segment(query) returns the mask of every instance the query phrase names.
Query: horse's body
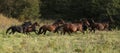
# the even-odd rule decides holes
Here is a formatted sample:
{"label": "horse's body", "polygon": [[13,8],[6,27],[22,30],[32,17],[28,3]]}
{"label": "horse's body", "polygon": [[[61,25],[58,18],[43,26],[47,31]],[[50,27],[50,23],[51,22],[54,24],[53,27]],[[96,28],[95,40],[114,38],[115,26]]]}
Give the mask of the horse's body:
{"label": "horse's body", "polygon": [[[12,34],[10,33],[14,34],[16,32],[22,33],[23,31],[23,27],[21,26],[12,26],[8,28],[6,32],[7,35],[7,33]],[[8,31],[12,30],[11,31],[11,32]]]}
{"label": "horse's body", "polygon": [[98,23],[93,21],[95,20],[92,19],[88,22],[90,22],[90,31],[95,32],[95,30],[100,30],[101,31],[105,30],[109,30],[109,23],[107,22],[102,23],[104,22],[99,23],[101,22]]}
{"label": "horse's body", "polygon": [[[68,34],[74,33],[72,32],[82,31],[80,32],[84,33],[84,29],[82,28],[84,28],[82,23],[68,23],[64,24],[56,29],[56,31],[61,29],[59,28],[63,28],[62,29],[61,35],[63,33],[64,35],[67,31]],[[86,29],[85,28],[85,30],[86,30]]]}
{"label": "horse's body", "polygon": [[85,20],[75,23],[69,23],[63,24],[63,25],[58,27],[58,29],[57,27],[55,31],[56,33],[59,29],[60,30],[61,27],[63,32],[60,33],[63,34],[61,33],[65,34],[67,31],[68,34],[78,31],[82,31],[80,32],[85,33],[83,32],[87,30],[87,25],[89,25],[89,23]]}
{"label": "horse's body", "polygon": [[40,34],[44,33],[45,35],[47,31],[54,32],[57,26],[58,27],[57,25],[56,25],[44,25],[41,27],[40,28],[38,33]]}
{"label": "horse's body", "polygon": [[32,25],[31,21],[27,21],[29,22],[24,22],[22,25],[23,29],[23,33],[25,33],[26,28],[30,27]]}
{"label": "horse's body", "polygon": [[42,34],[42,33],[46,34],[47,31],[54,32],[57,27],[61,25],[59,24],[63,24],[65,22],[62,20],[56,20],[53,24],[49,25],[44,25],[39,28],[39,30],[38,34]]}
{"label": "horse's body", "polygon": [[28,27],[25,27],[24,31],[27,35],[29,32],[35,32],[37,34],[36,26],[38,26],[40,25],[36,22],[34,23]]}

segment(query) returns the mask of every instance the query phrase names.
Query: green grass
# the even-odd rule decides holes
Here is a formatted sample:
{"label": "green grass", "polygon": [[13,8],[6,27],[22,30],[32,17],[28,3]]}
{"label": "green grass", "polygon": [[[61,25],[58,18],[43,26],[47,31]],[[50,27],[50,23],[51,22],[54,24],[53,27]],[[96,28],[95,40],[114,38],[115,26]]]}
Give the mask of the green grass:
{"label": "green grass", "polygon": [[62,35],[55,33],[49,32],[48,31],[46,35],[37,35],[33,33],[32,33],[29,35],[28,35],[17,33],[13,35],[7,35],[6,36],[5,31],[0,31],[0,53],[119,53],[120,51],[120,31],[113,31],[109,32],[103,31],[99,32],[98,30],[95,34],[93,33],[88,33],[83,35],[82,33],[78,32],[79,33],[74,33],[70,35],[66,34],[67,35]]}

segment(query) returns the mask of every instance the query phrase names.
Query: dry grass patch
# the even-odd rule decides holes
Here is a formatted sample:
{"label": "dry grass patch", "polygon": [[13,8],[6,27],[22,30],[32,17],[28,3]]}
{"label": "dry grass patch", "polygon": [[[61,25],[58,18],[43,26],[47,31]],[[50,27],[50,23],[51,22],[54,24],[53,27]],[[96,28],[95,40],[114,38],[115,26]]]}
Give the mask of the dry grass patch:
{"label": "dry grass patch", "polygon": [[0,15],[0,28],[3,29],[4,29],[12,25],[17,25],[21,23],[17,20],[13,18],[9,18],[4,16],[1,14]]}

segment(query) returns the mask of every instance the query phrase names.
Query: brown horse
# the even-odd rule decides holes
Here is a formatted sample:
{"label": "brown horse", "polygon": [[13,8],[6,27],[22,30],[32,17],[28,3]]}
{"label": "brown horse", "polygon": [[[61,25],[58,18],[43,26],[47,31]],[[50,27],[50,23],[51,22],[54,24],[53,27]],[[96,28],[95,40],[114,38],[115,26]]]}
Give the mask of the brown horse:
{"label": "brown horse", "polygon": [[101,31],[105,30],[109,30],[109,23],[107,22],[100,22],[98,23],[96,22],[92,19],[89,20],[90,26],[90,31],[95,33],[95,30],[100,30]]}
{"label": "brown horse", "polygon": [[65,34],[67,32],[69,34],[70,34],[77,31],[82,31],[80,32],[85,33],[83,32],[87,30],[87,26],[89,26],[90,25],[88,21],[86,19],[82,19],[82,21],[74,23],[66,23],[61,26],[60,25],[57,29],[56,27],[55,33],[56,32],[62,28],[62,31],[64,31],[60,33],[63,34],[61,33]]}
{"label": "brown horse", "polygon": [[44,25],[39,28],[39,30],[38,34],[42,34],[42,33],[46,34],[47,31],[54,32],[56,28],[62,24],[64,24],[64,22],[61,18],[60,20],[56,20],[53,24],[49,25]]}
{"label": "brown horse", "polygon": [[34,23],[30,26],[25,28],[24,31],[27,35],[29,32],[35,32],[37,34],[36,26],[38,26],[40,25],[36,22]]}

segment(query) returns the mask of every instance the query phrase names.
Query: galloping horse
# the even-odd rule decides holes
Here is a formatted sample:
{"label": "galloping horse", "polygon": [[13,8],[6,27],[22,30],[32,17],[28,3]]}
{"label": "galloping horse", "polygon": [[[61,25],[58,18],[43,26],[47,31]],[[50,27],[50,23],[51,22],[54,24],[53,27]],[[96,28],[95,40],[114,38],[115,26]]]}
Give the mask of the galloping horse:
{"label": "galloping horse", "polygon": [[[8,31],[9,33],[10,34],[14,34],[16,32],[22,33],[23,31],[23,27],[21,26],[12,26],[8,28],[6,32],[7,35]],[[9,32],[10,31],[11,29],[11,32]]]}
{"label": "galloping horse", "polygon": [[29,32],[35,32],[37,34],[36,26],[38,26],[40,25],[36,22],[34,23],[28,27],[25,27],[24,31],[27,35]]}
{"label": "galloping horse", "polygon": [[52,24],[50,25],[44,25],[39,28],[39,30],[38,34],[40,34],[44,33],[44,35],[45,35],[47,31],[54,32],[57,27],[61,25],[59,24],[64,24],[64,21],[61,19],[57,20]]}
{"label": "galloping horse", "polygon": [[25,28],[30,27],[32,25],[31,21],[26,21],[28,22],[24,22],[22,25],[23,29],[23,33],[25,33]]}
{"label": "galloping horse", "polygon": [[[31,21],[25,22],[22,25],[18,25],[18,26],[12,26],[7,29],[6,34],[9,32],[10,35],[11,33],[14,34],[15,32],[18,32],[18,33],[24,33],[24,28],[29,26],[29,25],[31,25]],[[11,31],[10,30],[11,30]],[[10,31],[10,32],[9,31]]]}
{"label": "galloping horse", "polygon": [[[75,23],[66,23],[61,26],[57,27],[55,31],[56,32],[62,28],[63,32],[64,35],[66,32],[69,34],[73,33],[71,32],[82,31],[80,32],[85,33],[83,32],[87,30],[87,26],[89,26],[90,25],[88,21],[85,19],[82,20],[82,21]],[[61,33],[62,35],[62,32]]]}
{"label": "galloping horse", "polygon": [[106,22],[102,23],[103,22],[99,23],[96,22],[92,19],[89,20],[90,26],[90,31],[95,33],[95,31],[96,29],[101,31],[102,30],[109,30],[109,23]]}

